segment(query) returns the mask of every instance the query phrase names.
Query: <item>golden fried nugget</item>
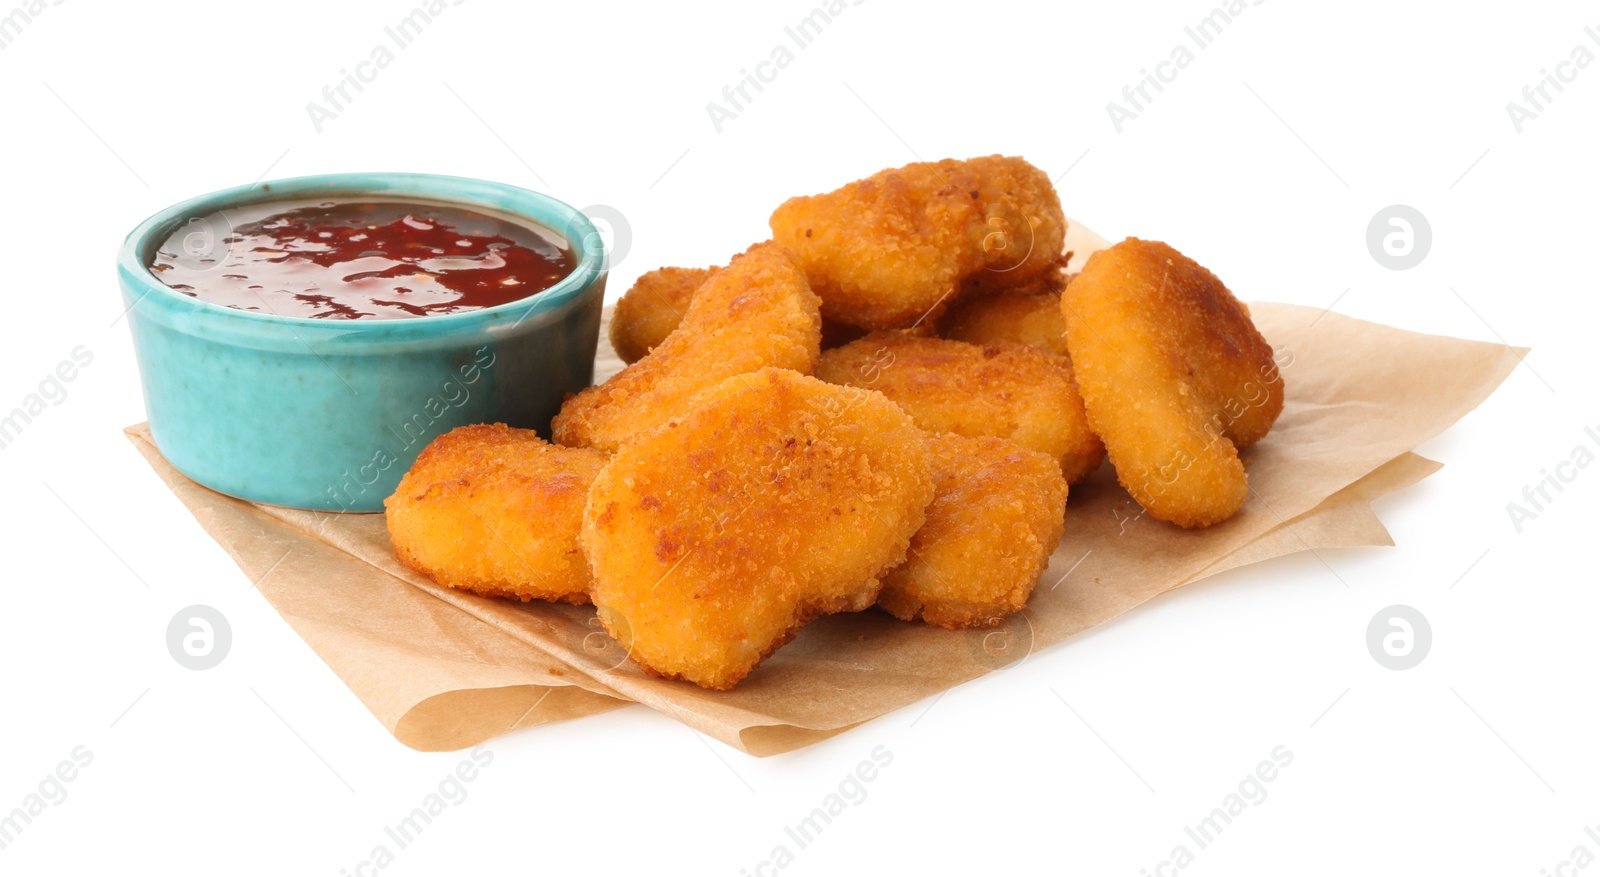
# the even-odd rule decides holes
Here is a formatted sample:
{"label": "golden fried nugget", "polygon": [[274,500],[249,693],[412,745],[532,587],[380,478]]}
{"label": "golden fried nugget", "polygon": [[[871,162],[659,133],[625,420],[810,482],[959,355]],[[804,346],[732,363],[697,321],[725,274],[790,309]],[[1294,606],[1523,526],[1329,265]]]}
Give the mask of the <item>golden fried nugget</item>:
{"label": "golden fried nugget", "polygon": [[906,562],[885,576],[877,605],[904,621],[921,618],[930,625],[952,629],[996,626],[1005,617],[1023,608],[1063,533],[1068,486],[1055,459],[998,438],[969,438],[952,433],[930,434],[926,440],[934,461],[935,498],[927,510],[927,521],[913,537]]}
{"label": "golden fried nugget", "polygon": [[461,426],[431,441],[386,501],[388,531],[399,561],[445,586],[488,595],[587,604],[590,574],[578,542],[582,513],[590,485],[607,459],[601,452],[550,445],[533,431],[497,424]]}
{"label": "golden fried nugget", "polygon": [[551,425],[556,442],[613,451],[632,435],[665,422],[682,411],[693,396],[725,378],[770,366],[810,373],[821,348],[818,303],[797,263],[783,248],[768,242],[754,245],[715,274],[695,292],[682,322],[664,341],[642,359],[623,369],[603,384],[585,389],[567,400]]}
{"label": "golden fried nugget", "polygon": [[1061,280],[1037,282],[1021,289],[968,298],[954,305],[940,321],[939,331],[942,337],[975,344],[1020,343],[1061,356],[1068,356],[1060,303]]}
{"label": "golden fried nugget", "polygon": [[1068,483],[1076,483],[1100,465],[1104,449],[1087,421],[1069,360],[1021,344],[975,345],[953,340],[880,332],[821,355],[815,375],[828,382],[877,390],[899,404],[924,430],[1003,438],[1056,459]]}
{"label": "golden fried nugget", "polygon": [[1120,482],[1152,516],[1185,527],[1207,526],[1229,518],[1244,503],[1249,487],[1237,450],[1264,437],[1282,410],[1284,386],[1270,347],[1253,325],[1246,309],[1212,273],[1166,244],[1132,238],[1091,256],[1082,272],[1063,292],[1062,309],[1069,345],[1092,427],[1102,436]]}
{"label": "golden fried nugget", "polygon": [[[666,267],[642,275],[617,304],[611,318],[610,339],[614,349],[625,363],[635,362],[661,343],[679,324],[699,286],[721,269],[713,266],[705,269]],[[821,346],[824,350],[839,346],[866,335],[867,330],[823,319],[821,333]]]}
{"label": "golden fried nugget", "polygon": [[905,328],[933,318],[959,291],[963,281],[983,271],[986,284],[1020,286],[1048,270],[1060,257],[1066,226],[1058,198],[1046,174],[1023,160],[998,155],[962,161],[923,162],[883,171],[826,194],[790,198],[769,218],[774,240],[796,252],[829,319],[869,329]]}
{"label": "golden fried nugget", "polygon": [[582,541],[596,578],[592,591],[599,618],[614,638],[649,672],[714,689],[729,689],[816,615],[868,608],[877,597],[882,572],[900,563],[934,493],[930,454],[909,417],[880,395],[831,385],[784,369],[767,369],[727,379],[698,397],[688,412],[624,444],[595,480],[584,515]]}
{"label": "golden fried nugget", "polygon": [[1047,174],[1020,158],[995,155],[968,160],[967,165],[977,173],[985,217],[975,244],[983,257],[983,271],[970,275],[985,290],[1002,290],[1023,286],[1061,265],[1067,225],[1056,191]]}
{"label": "golden fried nugget", "polygon": [[1071,275],[1066,274],[1066,266],[1070,262],[1071,252],[1057,257],[1054,263],[1040,273],[1030,278],[1019,281],[1007,272],[995,271],[981,271],[967,278],[963,283],[956,300],[1010,293],[1038,293],[1049,292],[1058,294]]}
{"label": "golden fried nugget", "polygon": [[688,268],[666,267],[642,274],[616,304],[611,319],[609,335],[613,348],[625,363],[632,363],[642,358],[652,349],[660,344],[679,324],[696,290],[718,270],[718,265],[705,268]]}

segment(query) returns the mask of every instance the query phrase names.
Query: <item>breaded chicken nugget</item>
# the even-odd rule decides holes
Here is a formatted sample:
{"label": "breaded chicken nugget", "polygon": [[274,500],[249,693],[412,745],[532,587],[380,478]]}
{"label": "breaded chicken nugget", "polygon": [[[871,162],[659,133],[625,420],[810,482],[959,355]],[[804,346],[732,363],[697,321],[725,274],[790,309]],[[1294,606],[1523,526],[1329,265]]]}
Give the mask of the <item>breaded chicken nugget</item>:
{"label": "breaded chicken nugget", "polygon": [[1236,450],[1264,437],[1282,410],[1284,386],[1270,347],[1253,325],[1246,309],[1212,273],[1164,243],[1130,238],[1090,257],[1082,273],[1063,292],[1062,306],[1067,338],[1092,427],[1102,436],[1120,482],[1152,516],[1185,527],[1207,526],[1229,518],[1248,496],[1247,478]]}
{"label": "breaded chicken nugget", "polygon": [[902,407],[923,430],[1003,438],[1056,459],[1068,483],[1075,483],[1099,466],[1104,449],[1088,424],[1069,360],[1020,344],[979,346],[959,341],[880,332],[821,355],[815,374],[828,382],[877,390]]}
{"label": "breaded chicken nugget", "polygon": [[[615,306],[610,325],[610,339],[614,349],[625,363],[635,362],[661,343],[680,323],[696,290],[721,268],[713,266],[705,269],[665,267],[642,275]],[[821,334],[822,350],[840,346],[867,334],[867,330],[823,319]]]}
{"label": "breaded chicken nugget", "polygon": [[939,330],[942,337],[977,344],[1020,343],[1061,356],[1068,356],[1060,303],[1060,291],[1063,283],[1058,274],[1056,278],[1042,279],[1017,290],[967,298],[953,306],[940,321]]}
{"label": "breaded chicken nugget", "polygon": [[900,563],[934,493],[929,452],[909,418],[881,395],[830,385],[788,370],[766,369],[725,380],[697,398],[689,412],[637,437],[614,456],[594,483],[584,515],[582,541],[596,578],[592,593],[600,620],[615,639],[649,672],[718,690],[730,688],[816,615],[865,609],[877,599],[882,572]]}
{"label": "breaded chicken nugget", "polygon": [[642,274],[617,302],[611,318],[609,336],[613,347],[624,363],[632,363],[642,358],[652,349],[660,344],[678,325],[686,312],[695,291],[718,270],[718,265],[705,268],[688,268],[666,267]]}
{"label": "breaded chicken nugget", "polygon": [[982,289],[1003,290],[1026,285],[1061,264],[1066,231],[1066,222],[1057,193],[1047,174],[1019,157],[992,156],[969,159],[966,165],[977,174],[984,217],[976,245],[983,258],[983,270],[970,275]]}
{"label": "breaded chicken nugget", "polygon": [[586,389],[568,399],[551,425],[557,443],[613,451],[627,438],[679,414],[694,395],[728,377],[771,366],[810,373],[821,348],[818,303],[797,263],[783,248],[769,242],[754,245],[697,289],[681,324],[647,356],[622,370],[603,384]]}
{"label": "breaded chicken nugget", "polygon": [[1021,286],[1055,264],[1064,243],[1065,225],[1059,201],[1046,174],[1019,158],[992,156],[965,161],[946,160],[885,170],[826,194],[791,198],[770,216],[774,240],[797,253],[829,319],[869,329],[906,328],[933,317],[958,292],[963,281],[982,271],[993,285]]}
{"label": "breaded chicken nugget", "polygon": [[590,574],[578,543],[582,512],[590,486],[607,458],[598,451],[551,446],[533,431],[496,424],[458,427],[430,442],[386,502],[388,531],[399,561],[443,585],[487,595],[587,604]]}
{"label": "breaded chicken nugget", "polygon": [[1065,270],[1073,254],[1069,252],[1057,257],[1054,263],[1041,273],[1020,283],[1008,273],[997,271],[981,271],[969,277],[962,285],[958,300],[974,297],[989,296],[1011,293],[1030,293],[1051,292],[1058,293],[1068,278]]}
{"label": "breaded chicken nugget", "polygon": [[996,626],[1005,617],[1023,608],[1063,533],[1068,486],[1055,459],[998,438],[969,438],[951,433],[929,434],[926,440],[934,461],[936,497],[927,510],[927,521],[913,537],[906,562],[885,576],[877,604],[903,621],[920,618],[932,625],[951,629]]}

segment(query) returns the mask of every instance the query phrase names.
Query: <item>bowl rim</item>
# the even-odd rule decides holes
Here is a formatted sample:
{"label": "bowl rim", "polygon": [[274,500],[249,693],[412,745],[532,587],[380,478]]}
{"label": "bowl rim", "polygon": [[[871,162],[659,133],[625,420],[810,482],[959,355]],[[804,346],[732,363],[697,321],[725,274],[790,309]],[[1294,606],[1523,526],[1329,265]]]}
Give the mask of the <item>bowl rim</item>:
{"label": "bowl rim", "polygon": [[[323,330],[432,334],[427,327],[443,330],[474,324],[497,325],[507,321],[516,326],[534,314],[553,310],[583,296],[606,272],[607,252],[599,232],[585,213],[550,195],[517,186],[477,178],[424,173],[375,171],[322,174],[282,178],[222,189],[177,202],[147,217],[126,236],[117,258],[118,269],[128,287],[124,293],[138,292],[124,313],[130,313],[152,295],[184,310],[265,326],[274,324]],[[168,286],[150,271],[142,254],[185,219],[212,214],[226,208],[277,200],[288,200],[309,194],[413,198],[499,213],[544,227],[566,241],[579,255],[576,266],[556,284],[524,298],[476,310],[403,319],[363,320],[330,320],[245,310],[184,295]],[[534,205],[562,219],[560,227],[531,214]]]}

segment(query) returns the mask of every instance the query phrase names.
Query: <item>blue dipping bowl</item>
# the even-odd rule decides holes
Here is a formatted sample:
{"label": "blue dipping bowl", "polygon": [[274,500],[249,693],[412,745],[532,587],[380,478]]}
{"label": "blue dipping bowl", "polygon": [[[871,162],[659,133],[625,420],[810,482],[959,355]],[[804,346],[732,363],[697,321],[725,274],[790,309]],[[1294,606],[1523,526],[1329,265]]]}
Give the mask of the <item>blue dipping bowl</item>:
{"label": "blue dipping bowl", "polygon": [[[553,198],[520,188],[467,178],[403,173],[362,173],[302,177],[225,190],[178,204],[144,221],[128,236],[118,256],[118,274],[140,371],[151,432],[160,451],[181,473],[210,488],[248,501],[336,512],[378,512],[420,451],[435,437],[459,425],[498,421],[545,434],[565,395],[591,384],[607,272],[602,239],[585,214]],[[578,266],[558,284],[527,299],[465,313],[390,320],[319,320],[239,310],[188,297],[166,286],[148,268],[157,248],[179,227],[227,208],[267,201],[321,196],[410,198],[479,209],[544,226],[568,240]]]}

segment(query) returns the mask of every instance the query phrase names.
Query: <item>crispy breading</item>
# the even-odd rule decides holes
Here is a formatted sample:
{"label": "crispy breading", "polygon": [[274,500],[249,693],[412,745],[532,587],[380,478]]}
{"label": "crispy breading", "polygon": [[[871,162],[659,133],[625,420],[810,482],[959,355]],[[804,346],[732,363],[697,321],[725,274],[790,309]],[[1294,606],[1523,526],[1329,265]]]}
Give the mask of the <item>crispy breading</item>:
{"label": "crispy breading", "polygon": [[1069,358],[1059,298],[1065,280],[1058,274],[1040,278],[1022,288],[966,298],[954,305],[939,322],[939,334],[943,337],[975,344],[1020,343]]}
{"label": "crispy breading", "polygon": [[386,501],[387,524],[396,555],[404,564],[446,586],[488,595],[587,604],[591,578],[577,539],[589,487],[607,458],[601,452],[550,445],[532,431],[496,424],[459,427],[431,441]]}
{"label": "crispy breading", "polygon": [[719,265],[706,268],[688,268],[666,267],[647,272],[639,277],[617,302],[611,317],[609,337],[615,351],[625,363],[632,363],[642,358],[663,341],[679,324],[696,290],[718,270]]}
{"label": "crispy breading", "polygon": [[934,462],[935,495],[922,528],[913,537],[906,562],[885,576],[877,605],[904,621],[922,618],[928,624],[952,629],[997,626],[1005,617],[1024,608],[1063,531],[1068,486],[1055,459],[1003,439],[929,433],[926,440]]}
{"label": "crispy breading", "polygon": [[1010,287],[1024,284],[1055,266],[1065,237],[1065,219],[1049,177],[1022,159],[995,155],[963,161],[920,162],[878,173],[825,194],[790,198],[769,218],[774,240],[792,249],[801,260],[827,318],[867,329],[906,328],[936,317],[959,292],[963,281],[983,273],[983,286]]}
{"label": "crispy breading", "polygon": [[1122,486],[1154,517],[1186,527],[1207,526],[1230,518],[1247,498],[1248,480],[1237,450],[1264,437],[1282,410],[1284,386],[1270,346],[1252,324],[1247,310],[1214,274],[1166,244],[1130,238],[1090,257],[1082,272],[1063,292],[1062,309],[1069,345],[1091,424],[1103,439]]}
{"label": "crispy breading", "polygon": [[882,572],[900,563],[934,493],[930,455],[911,419],[879,394],[830,385],[788,370],[767,369],[726,379],[700,396],[683,416],[647,431],[622,447],[595,480],[584,515],[582,541],[596,578],[591,592],[602,623],[639,665],[652,673],[715,689],[729,689],[816,615],[865,609],[877,599]]}
{"label": "crispy breading", "polygon": [[974,243],[983,260],[983,270],[970,275],[982,289],[1003,290],[1026,285],[1060,265],[1067,224],[1057,193],[1047,173],[1020,158],[994,155],[968,160],[967,165],[977,173],[985,218]]}
{"label": "crispy breading", "polygon": [[828,382],[877,390],[901,406],[921,428],[931,431],[1004,438],[1057,459],[1068,483],[1076,483],[1100,465],[1104,449],[1088,424],[1069,360],[1020,344],[975,345],[953,340],[880,332],[821,355],[815,374]]}
{"label": "crispy breading", "polygon": [[[613,348],[625,363],[634,363],[661,343],[680,323],[698,287],[721,269],[713,266],[705,269],[666,267],[642,275],[617,304],[612,315],[609,335]],[[821,330],[821,348],[825,350],[845,344],[867,334],[867,330],[824,319]]]}
{"label": "crispy breading", "polygon": [[557,443],[614,451],[628,438],[680,414],[696,394],[728,377],[771,366],[810,373],[820,350],[819,302],[795,260],[781,247],[766,241],[752,246],[715,274],[695,292],[682,322],[652,351],[599,386],[590,387],[567,399],[551,426]]}

